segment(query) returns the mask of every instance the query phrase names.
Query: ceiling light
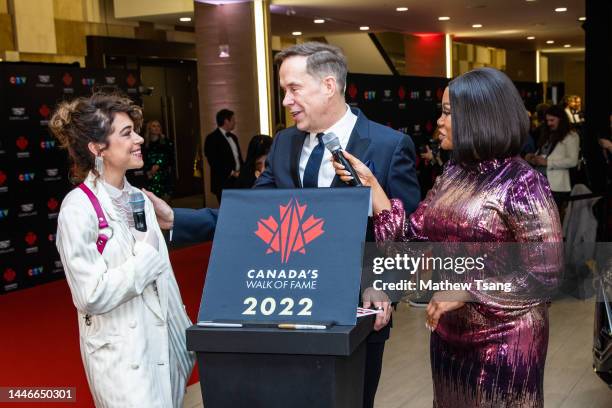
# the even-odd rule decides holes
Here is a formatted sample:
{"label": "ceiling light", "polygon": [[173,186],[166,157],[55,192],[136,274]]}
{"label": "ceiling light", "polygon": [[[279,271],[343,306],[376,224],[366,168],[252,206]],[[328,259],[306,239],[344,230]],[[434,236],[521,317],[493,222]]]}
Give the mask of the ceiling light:
{"label": "ceiling light", "polygon": [[566,12],[567,10],[567,8],[565,7],[558,7],[560,8],[555,8],[555,12]]}
{"label": "ceiling light", "polygon": [[404,12],[408,10],[408,8],[406,7],[398,7],[397,6],[396,11],[400,12]]}
{"label": "ceiling light", "polygon": [[534,2],[537,0],[526,0],[526,2]]}
{"label": "ceiling light", "polygon": [[584,17],[579,17],[578,20],[581,21],[586,21],[586,17],[582,16]]}
{"label": "ceiling light", "polygon": [[548,40],[547,39],[546,44],[554,44],[554,40]]}
{"label": "ceiling light", "polygon": [[450,17],[446,16],[445,16],[438,17],[438,20],[441,21],[446,21],[450,20]]}
{"label": "ceiling light", "polygon": [[472,28],[482,28],[482,24],[474,24],[473,23]]}
{"label": "ceiling light", "polygon": [[300,31],[296,31],[292,32],[293,37],[294,36],[298,36],[302,35],[302,32]]}
{"label": "ceiling light", "polygon": [[537,37],[533,36],[529,36],[525,38],[528,40],[533,40]]}
{"label": "ceiling light", "polygon": [[182,17],[178,19],[180,20],[178,21],[185,22],[190,22],[192,20],[191,17]]}
{"label": "ceiling light", "polygon": [[321,24],[325,23],[325,20],[323,19],[315,19],[314,22],[316,24]]}
{"label": "ceiling light", "polygon": [[361,26],[358,28],[362,31],[367,31],[371,28],[368,26]]}
{"label": "ceiling light", "polygon": [[571,44],[566,44],[565,43],[564,48],[570,48],[571,46]]}

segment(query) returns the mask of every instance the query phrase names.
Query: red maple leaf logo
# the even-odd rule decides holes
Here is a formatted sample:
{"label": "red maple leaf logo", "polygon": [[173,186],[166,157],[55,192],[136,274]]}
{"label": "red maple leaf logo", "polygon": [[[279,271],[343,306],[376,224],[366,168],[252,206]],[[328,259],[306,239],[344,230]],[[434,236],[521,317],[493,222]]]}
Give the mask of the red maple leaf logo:
{"label": "red maple leaf logo", "polygon": [[48,200],[47,205],[49,209],[49,210],[53,211],[53,210],[57,209],[59,202],[53,197]]}
{"label": "red maple leaf logo", "polygon": [[126,79],[126,83],[127,83],[129,87],[133,87],[135,85],[136,81],[136,79],[133,74],[130,73]]}
{"label": "red maple leaf logo", "polygon": [[304,221],[304,214],[308,205],[300,205],[296,198],[291,198],[286,206],[280,205],[280,225],[273,216],[259,220],[257,224],[258,228],[255,234],[261,239],[269,245],[266,253],[281,252],[281,263],[287,263],[292,252],[306,253],[305,246],[324,233],[323,227],[324,221],[322,218],[317,218],[312,215]]}
{"label": "red maple leaf logo", "polygon": [[436,92],[436,96],[439,101],[441,101],[443,96],[444,90],[442,88],[438,88]]}
{"label": "red maple leaf logo", "polygon": [[5,182],[7,178],[6,174],[4,172],[0,171],[0,185],[3,185]]}
{"label": "red maple leaf logo", "polygon": [[427,121],[426,125],[425,126],[426,131],[429,133],[431,133],[433,129],[433,125],[431,121]]}
{"label": "red maple leaf logo", "polygon": [[358,90],[356,85],[352,83],[351,83],[348,88],[348,93],[351,98],[351,99],[355,99],[356,95],[357,97]]}
{"label": "red maple leaf logo", "polygon": [[73,80],[72,76],[68,73],[65,73],[62,78],[62,80],[65,86],[69,86],[71,85]]}
{"label": "red maple leaf logo", "polygon": [[405,96],[406,96],[406,92],[403,86],[400,86],[398,90],[398,95],[400,99],[400,100],[404,100]]}
{"label": "red maple leaf logo", "polygon": [[30,246],[32,246],[36,243],[37,239],[37,235],[32,232],[29,232],[25,235],[25,239],[26,243]]}
{"label": "red maple leaf logo", "polygon": [[24,150],[27,148],[28,144],[28,139],[23,136],[19,136],[16,140],[16,144],[19,149],[23,151]]}
{"label": "red maple leaf logo", "polygon": [[16,273],[13,269],[9,268],[8,268],[4,270],[3,277],[6,282],[12,282],[16,277]]}
{"label": "red maple leaf logo", "polygon": [[40,115],[44,118],[48,118],[50,111],[49,107],[45,104],[43,104],[39,109],[39,111]]}

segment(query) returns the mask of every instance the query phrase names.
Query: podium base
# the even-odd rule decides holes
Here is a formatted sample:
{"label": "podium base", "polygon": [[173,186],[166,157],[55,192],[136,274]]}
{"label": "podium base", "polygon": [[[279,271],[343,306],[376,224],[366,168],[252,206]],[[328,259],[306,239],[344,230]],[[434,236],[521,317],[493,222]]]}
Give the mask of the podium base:
{"label": "podium base", "polygon": [[366,338],[373,328],[374,316],[369,316],[358,319],[356,326],[334,326],[326,330],[286,330],[271,328],[213,328],[193,326],[187,330],[187,349],[196,352],[199,364],[201,389],[205,408],[361,408],[363,403],[366,350]]}
{"label": "podium base", "polygon": [[205,408],[313,408],[362,408],[365,353],[366,344],[362,343],[351,356],[294,355],[272,354],[208,353],[198,353],[203,400]]}

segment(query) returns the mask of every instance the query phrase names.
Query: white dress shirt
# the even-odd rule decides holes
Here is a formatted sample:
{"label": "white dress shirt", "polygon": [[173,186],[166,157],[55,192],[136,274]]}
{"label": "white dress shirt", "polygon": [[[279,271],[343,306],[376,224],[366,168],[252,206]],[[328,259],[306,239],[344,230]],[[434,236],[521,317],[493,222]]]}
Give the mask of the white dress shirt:
{"label": "white dress shirt", "polygon": [[[338,138],[343,149],[346,149],[351,134],[357,120],[357,116],[353,113],[347,104],[346,106],[347,110],[341,119],[322,133],[328,133],[333,132]],[[318,177],[318,187],[330,187],[336,174],[334,169],[330,160],[331,154],[329,150],[325,149]],[[305,139],[300,158],[299,167],[300,180],[303,182],[304,172],[309,158],[313,150],[319,143],[315,133],[311,133]]]}
{"label": "white dress shirt", "polygon": [[219,129],[227,141],[232,151],[233,156],[234,158],[235,166],[234,170],[239,172],[240,168],[240,162],[238,152],[238,148],[233,138],[227,136],[227,132],[224,128],[219,128]]}
{"label": "white dress shirt", "polygon": [[568,107],[565,110],[565,111],[571,124],[575,124],[584,122],[584,119],[580,117],[579,111],[574,111]]}

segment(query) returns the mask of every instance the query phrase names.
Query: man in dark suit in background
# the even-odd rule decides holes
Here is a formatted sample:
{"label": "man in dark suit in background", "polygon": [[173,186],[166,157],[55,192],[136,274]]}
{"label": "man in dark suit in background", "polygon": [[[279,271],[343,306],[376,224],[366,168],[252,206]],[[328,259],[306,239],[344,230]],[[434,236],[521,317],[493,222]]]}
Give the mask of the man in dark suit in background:
{"label": "man in dark suit in background", "polygon": [[227,109],[222,109],[216,115],[216,121],[218,128],[207,136],[205,140],[204,153],[210,165],[211,173],[211,191],[216,195],[219,202],[221,201],[222,191],[225,188],[232,188],[239,174],[243,161],[237,137],[232,132],[236,125],[235,113]]}
{"label": "man in dark suit in background", "polygon": [[[283,105],[288,108],[297,126],[280,131],[276,136],[266,162],[266,168],[255,184],[255,188],[317,188],[346,186],[336,175],[330,159],[331,153],[325,149],[321,139],[322,134],[332,132],[337,136],[342,147],[368,165],[389,197],[401,199],[407,212],[413,212],[421,198],[415,170],[415,149],[411,138],[392,129],[368,120],[359,109],[350,109],[346,103],[344,95],[347,71],[346,61],[341,49],[330,45],[310,42],[290,47],[277,54],[276,61],[279,65],[280,84],[285,93]],[[380,292],[366,290],[361,294],[364,307],[374,306],[383,310],[376,318],[375,331],[367,339],[363,408],[372,408],[381,372],[384,346],[390,332],[391,305],[388,298],[381,299]],[[180,209],[172,210],[162,201],[150,196],[154,202],[161,225],[174,228],[174,235],[182,241],[195,241],[208,239],[212,234],[217,213],[213,210],[207,209],[196,210]],[[367,236],[373,238],[372,227],[369,223]]]}

